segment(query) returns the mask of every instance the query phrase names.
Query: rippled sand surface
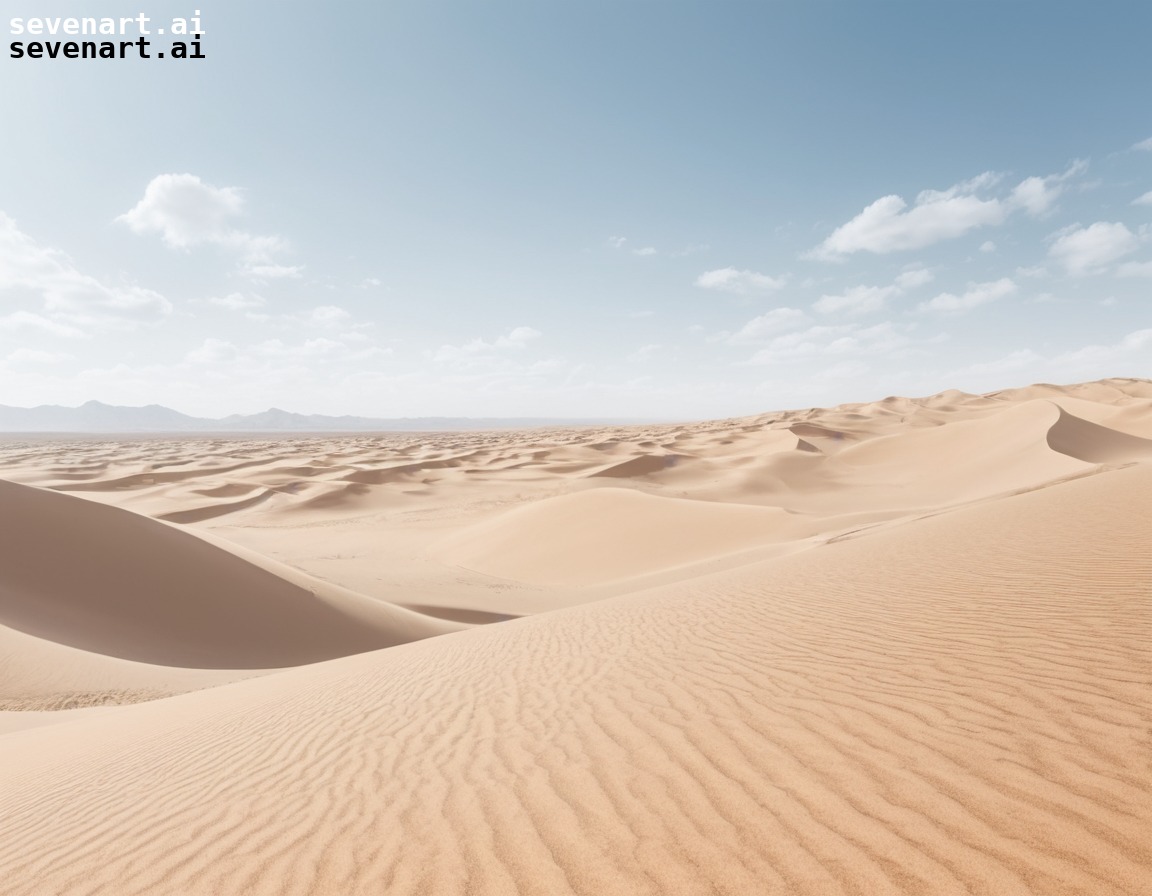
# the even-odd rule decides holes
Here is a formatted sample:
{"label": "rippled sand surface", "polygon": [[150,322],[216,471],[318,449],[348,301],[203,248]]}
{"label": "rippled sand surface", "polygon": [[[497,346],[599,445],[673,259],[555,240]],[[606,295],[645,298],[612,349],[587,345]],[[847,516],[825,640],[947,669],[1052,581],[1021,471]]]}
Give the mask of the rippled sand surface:
{"label": "rippled sand surface", "polygon": [[681,426],[459,434],[220,439],[19,440],[0,443],[0,863],[0,892],[7,894],[687,893],[1142,894],[1152,892],[1152,445],[1152,383],[1111,380],[1069,387],[1037,386],[976,397],[956,392]]}

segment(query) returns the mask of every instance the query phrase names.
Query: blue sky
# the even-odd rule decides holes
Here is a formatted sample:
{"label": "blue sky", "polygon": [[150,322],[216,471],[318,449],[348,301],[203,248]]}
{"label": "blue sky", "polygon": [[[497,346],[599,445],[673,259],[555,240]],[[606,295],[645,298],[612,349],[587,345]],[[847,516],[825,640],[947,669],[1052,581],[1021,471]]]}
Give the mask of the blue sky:
{"label": "blue sky", "polygon": [[[6,4],[0,104],[0,404],[158,403],[209,416],[280,406],[301,412],[420,415],[700,418],[939,391],[1152,374],[1152,53],[1152,5],[1138,3],[982,2],[474,2],[80,3],[13,0]],[[10,17],[149,14],[155,22],[201,10],[205,60],[9,60]]]}

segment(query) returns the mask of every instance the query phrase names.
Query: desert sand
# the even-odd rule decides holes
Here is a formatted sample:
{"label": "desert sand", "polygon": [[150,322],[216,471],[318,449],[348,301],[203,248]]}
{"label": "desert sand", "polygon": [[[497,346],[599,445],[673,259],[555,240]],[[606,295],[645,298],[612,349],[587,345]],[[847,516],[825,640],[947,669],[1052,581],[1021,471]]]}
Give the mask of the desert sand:
{"label": "desert sand", "polygon": [[976,396],[957,391],[703,423],[494,432],[276,437],[5,437],[0,443],[0,894],[67,894],[1152,894],[1152,381],[1115,379],[1070,386],[1039,385]]}

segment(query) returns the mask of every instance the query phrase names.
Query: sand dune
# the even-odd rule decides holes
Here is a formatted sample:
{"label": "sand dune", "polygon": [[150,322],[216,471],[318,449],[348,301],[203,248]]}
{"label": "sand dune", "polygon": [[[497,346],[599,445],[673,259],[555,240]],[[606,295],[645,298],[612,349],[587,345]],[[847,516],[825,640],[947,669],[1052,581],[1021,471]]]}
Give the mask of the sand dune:
{"label": "sand dune", "polygon": [[629,578],[776,543],[798,539],[808,534],[801,520],[777,508],[695,501],[653,496],[630,489],[599,488],[535,502],[454,534],[436,546],[434,552],[447,562],[504,578],[545,585],[582,586]]}
{"label": "sand dune", "polygon": [[692,424],[479,433],[0,442],[0,620],[0,893],[11,894],[683,893],[688,894],[1149,894],[1152,871],[1152,382],[1117,379],[1066,387],[1039,385],[980,396],[951,392]]}
{"label": "sand dune", "polygon": [[65,645],[0,626],[0,715],[14,711],[65,709],[139,702],[230,682],[258,674],[251,670],[222,670],[192,669],[139,663]]}
{"label": "sand dune", "polygon": [[448,624],[363,597],[291,570],[274,571],[269,563],[257,563],[184,532],[130,512],[85,501],[70,496],[0,481],[0,624],[46,640],[113,657],[172,666],[235,669],[284,667],[383,647],[452,630]]}
{"label": "sand dune", "polygon": [[1131,435],[1093,423],[1061,410],[1060,419],[1048,430],[1047,443],[1053,450],[1090,463],[1099,464],[1125,463],[1152,459],[1152,440]]}
{"label": "sand dune", "polygon": [[1152,787],[1146,766],[1152,725],[1148,531],[1152,531],[1152,470],[1142,466],[1094,476],[666,589],[377,652],[0,739],[0,787],[7,797],[0,856],[8,893],[346,893],[350,892],[697,893],[1142,893],[1152,870]]}

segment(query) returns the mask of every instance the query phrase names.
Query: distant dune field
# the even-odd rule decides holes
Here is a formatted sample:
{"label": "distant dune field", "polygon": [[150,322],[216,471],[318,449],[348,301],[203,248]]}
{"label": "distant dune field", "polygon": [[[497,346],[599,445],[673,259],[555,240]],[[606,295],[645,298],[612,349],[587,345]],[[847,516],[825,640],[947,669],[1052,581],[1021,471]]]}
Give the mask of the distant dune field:
{"label": "distant dune field", "polygon": [[4,439],[0,444],[0,895],[70,894],[983,894],[1152,894],[1152,381],[1115,379],[1072,386],[1040,385],[977,396],[954,392],[702,423],[488,432],[272,437]]}

